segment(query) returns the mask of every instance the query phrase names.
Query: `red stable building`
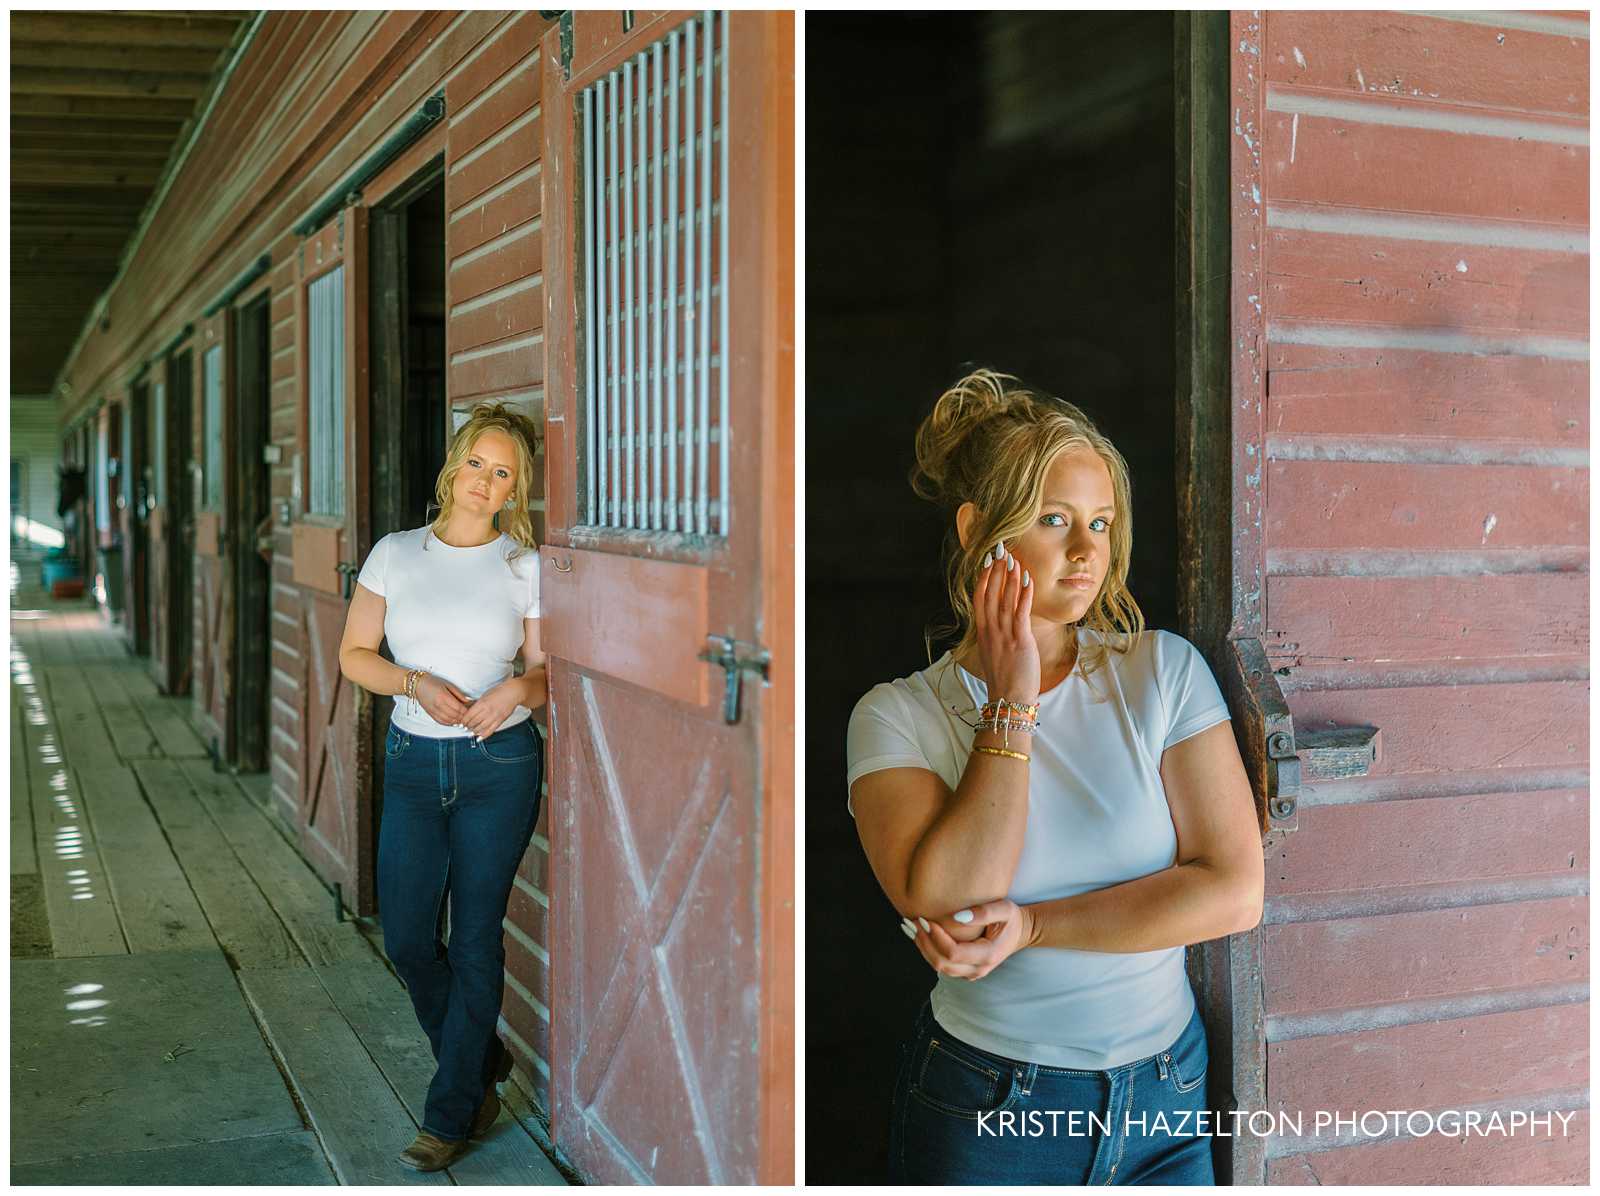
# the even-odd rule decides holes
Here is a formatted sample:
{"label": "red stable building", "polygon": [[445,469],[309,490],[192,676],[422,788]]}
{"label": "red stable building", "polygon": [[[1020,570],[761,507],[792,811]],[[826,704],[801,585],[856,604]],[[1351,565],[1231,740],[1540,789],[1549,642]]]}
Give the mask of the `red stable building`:
{"label": "red stable building", "polygon": [[374,877],[387,706],[341,681],[336,653],[353,576],[372,543],[392,529],[421,525],[450,431],[472,405],[489,398],[518,404],[546,429],[535,530],[542,547],[543,638],[551,659],[549,800],[510,899],[503,1033],[567,1156],[595,1182],[790,1182],[793,1114],[793,17],[788,13],[272,12],[250,14],[222,64],[222,82],[121,271],[59,373],[65,458],[89,469],[79,552],[99,581],[99,600],[166,693],[187,693],[220,766],[270,774],[271,806],[351,912],[376,916]]}

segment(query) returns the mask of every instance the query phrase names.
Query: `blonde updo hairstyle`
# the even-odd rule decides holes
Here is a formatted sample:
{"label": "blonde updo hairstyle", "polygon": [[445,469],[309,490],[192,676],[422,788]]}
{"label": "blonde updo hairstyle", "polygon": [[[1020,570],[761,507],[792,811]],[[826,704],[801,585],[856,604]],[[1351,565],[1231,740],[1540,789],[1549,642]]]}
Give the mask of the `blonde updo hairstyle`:
{"label": "blonde updo hairstyle", "polygon": [[[1131,553],[1131,490],[1126,460],[1080,409],[1061,399],[1023,388],[1014,377],[981,368],[960,380],[942,394],[916,433],[916,465],[910,477],[915,493],[944,507],[950,516],[943,561],[954,622],[929,631],[927,641],[930,658],[935,630],[957,638],[956,657],[967,655],[976,642],[972,599],[983,557],[997,541],[1011,541],[1030,530],[1040,515],[1046,474],[1060,453],[1089,448],[1105,462],[1113,484],[1115,513],[1110,529],[1111,555],[1104,583],[1090,608],[1076,625],[1100,632],[1099,641],[1085,646],[1079,666],[1086,678],[1104,666],[1108,649],[1126,653],[1144,627],[1144,617],[1126,585]],[[954,515],[968,501],[977,509],[967,546],[961,546]]]}
{"label": "blonde updo hairstyle", "polygon": [[517,460],[510,508],[497,511],[495,518],[498,529],[512,538],[518,546],[511,554],[512,558],[536,547],[530,511],[530,499],[534,491],[535,459],[541,439],[538,427],[532,419],[507,404],[496,402],[485,402],[474,406],[467,420],[454,434],[436,483],[435,498],[440,510],[429,526],[436,536],[446,527],[453,512],[453,483],[483,432],[494,430],[506,433],[514,443]]}

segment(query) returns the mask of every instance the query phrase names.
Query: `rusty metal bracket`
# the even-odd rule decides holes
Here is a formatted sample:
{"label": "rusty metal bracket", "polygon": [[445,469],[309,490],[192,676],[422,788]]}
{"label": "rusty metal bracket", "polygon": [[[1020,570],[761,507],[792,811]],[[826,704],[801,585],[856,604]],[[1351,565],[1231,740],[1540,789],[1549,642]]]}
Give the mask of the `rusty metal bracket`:
{"label": "rusty metal bracket", "polygon": [[1259,638],[1249,637],[1231,641],[1236,672],[1235,700],[1243,703],[1247,717],[1240,731],[1248,768],[1252,773],[1265,814],[1263,831],[1296,829],[1302,770],[1296,750],[1293,722],[1286,700]]}

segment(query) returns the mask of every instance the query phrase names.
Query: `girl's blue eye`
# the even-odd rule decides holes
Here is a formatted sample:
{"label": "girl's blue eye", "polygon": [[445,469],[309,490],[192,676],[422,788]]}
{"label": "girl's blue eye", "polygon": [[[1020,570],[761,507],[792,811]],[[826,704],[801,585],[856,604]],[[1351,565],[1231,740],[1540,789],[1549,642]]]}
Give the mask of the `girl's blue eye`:
{"label": "girl's blue eye", "polygon": [[[1041,516],[1041,522],[1049,526],[1064,526],[1064,517],[1058,513],[1051,512]],[[1109,530],[1109,521],[1104,517],[1098,517],[1090,523],[1091,529],[1097,524],[1103,525],[1099,530],[1103,532]],[[1057,520],[1063,522],[1049,523],[1050,520]]]}

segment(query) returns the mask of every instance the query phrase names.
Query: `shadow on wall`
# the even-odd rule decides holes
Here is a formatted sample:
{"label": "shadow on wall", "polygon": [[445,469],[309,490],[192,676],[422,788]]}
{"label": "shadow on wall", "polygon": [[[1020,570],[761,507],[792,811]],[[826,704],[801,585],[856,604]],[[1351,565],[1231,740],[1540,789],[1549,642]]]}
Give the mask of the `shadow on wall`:
{"label": "shadow on wall", "polygon": [[944,528],[941,513],[914,496],[908,483],[914,430],[941,391],[974,364],[1013,373],[1084,408],[1127,458],[1133,481],[1135,538],[1131,585],[1150,626],[1176,629],[1174,448],[1172,35],[1170,14],[963,13],[916,15],[814,14],[808,19],[807,206],[807,774],[807,1179],[813,1183],[882,1182],[897,1044],[934,981],[870,873],[845,805],[845,728],[855,701],[871,686],[925,666],[924,628],[945,611],[939,554]]}

